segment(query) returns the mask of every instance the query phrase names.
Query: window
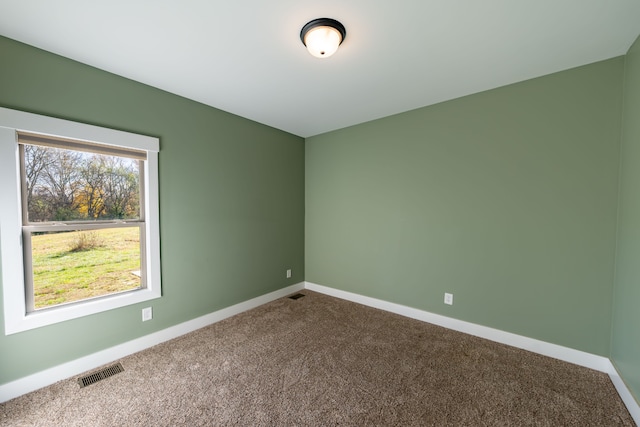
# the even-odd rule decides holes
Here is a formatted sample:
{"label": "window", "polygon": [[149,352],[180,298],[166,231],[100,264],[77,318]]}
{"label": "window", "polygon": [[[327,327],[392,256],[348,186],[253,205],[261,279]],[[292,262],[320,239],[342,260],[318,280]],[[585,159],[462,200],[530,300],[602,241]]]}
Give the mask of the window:
{"label": "window", "polygon": [[145,151],[113,149],[88,143],[18,132],[21,187],[22,234],[27,313],[87,299],[144,288],[146,274],[141,262],[144,251],[144,217],[143,213],[144,187],[140,178],[147,155]]}
{"label": "window", "polygon": [[155,138],[107,129],[0,108],[0,233],[0,256],[2,263],[2,283],[4,298],[5,332],[9,334],[161,297],[160,282],[157,177],[157,156],[159,141]]}

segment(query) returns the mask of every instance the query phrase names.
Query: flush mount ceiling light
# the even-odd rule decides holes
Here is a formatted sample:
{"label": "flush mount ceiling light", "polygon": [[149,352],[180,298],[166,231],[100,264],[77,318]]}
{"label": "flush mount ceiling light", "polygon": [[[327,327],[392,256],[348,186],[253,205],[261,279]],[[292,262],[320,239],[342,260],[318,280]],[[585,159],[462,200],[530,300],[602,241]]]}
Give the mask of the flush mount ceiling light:
{"label": "flush mount ceiling light", "polygon": [[344,40],[346,36],[346,29],[341,23],[333,19],[327,18],[320,18],[311,21],[304,25],[301,31],[300,37],[303,43],[312,55],[319,58],[325,58],[334,54],[337,50],[339,46]]}

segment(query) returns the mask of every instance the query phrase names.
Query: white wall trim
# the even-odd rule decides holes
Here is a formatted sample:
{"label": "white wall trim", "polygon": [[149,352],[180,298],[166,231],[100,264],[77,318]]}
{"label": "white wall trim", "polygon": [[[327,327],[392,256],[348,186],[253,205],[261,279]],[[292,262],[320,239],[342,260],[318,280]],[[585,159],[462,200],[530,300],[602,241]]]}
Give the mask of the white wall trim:
{"label": "white wall trim", "polygon": [[472,323],[385,301],[308,282],[305,282],[305,288],[314,291],[387,311],[411,318],[483,338],[568,362],[606,373],[610,371],[610,362],[608,358],[519,335]]}
{"label": "white wall trim", "polygon": [[124,343],[39,372],[2,385],[0,385],[0,404],[16,397],[93,369],[121,358],[220,321],[235,315],[304,289],[304,283],[302,282],[284,288],[249,300],[165,329]]}
{"label": "white wall trim", "polygon": [[[158,138],[49,117],[0,107],[0,203],[0,245],[2,272],[1,289],[3,293],[3,306],[5,335],[12,334],[113,309],[156,299],[161,297],[161,274],[158,191],[158,151],[161,143]],[[63,304],[49,309],[30,312],[26,301],[23,251],[21,187],[20,183],[18,131],[34,132],[39,134],[77,139],[103,145],[145,150],[147,154],[144,170],[145,196],[144,210],[145,244],[145,288],[81,301],[74,304]]]}
{"label": "white wall trim", "polygon": [[608,373],[611,380],[633,419],[637,425],[640,425],[640,406],[627,386],[619,374],[613,363],[609,360],[609,369]]}

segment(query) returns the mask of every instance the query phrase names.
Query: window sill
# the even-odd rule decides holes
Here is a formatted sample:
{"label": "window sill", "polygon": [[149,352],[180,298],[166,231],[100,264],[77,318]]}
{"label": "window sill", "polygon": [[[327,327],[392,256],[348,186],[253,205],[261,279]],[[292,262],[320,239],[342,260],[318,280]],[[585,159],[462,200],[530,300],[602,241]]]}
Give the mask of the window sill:
{"label": "window sill", "polygon": [[125,292],[118,294],[101,297],[96,298],[39,310],[29,313],[16,320],[5,325],[5,334],[11,334],[21,332],[69,320],[135,304],[155,299],[160,298],[160,292],[155,292],[149,289],[140,289],[133,291]]}

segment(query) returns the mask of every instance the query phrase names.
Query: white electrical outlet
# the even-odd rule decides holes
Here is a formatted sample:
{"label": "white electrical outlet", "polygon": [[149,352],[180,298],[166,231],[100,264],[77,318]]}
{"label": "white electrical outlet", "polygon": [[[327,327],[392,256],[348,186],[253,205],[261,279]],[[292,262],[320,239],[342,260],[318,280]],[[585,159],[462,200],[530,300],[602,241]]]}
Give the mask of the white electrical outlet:
{"label": "white electrical outlet", "polygon": [[153,316],[152,311],[152,307],[142,308],[142,321],[146,321],[151,320]]}
{"label": "white electrical outlet", "polygon": [[286,272],[286,278],[291,278],[291,271],[292,271],[291,269],[287,269]]}
{"label": "white electrical outlet", "polygon": [[444,303],[448,305],[453,305],[453,294],[449,293],[445,293],[444,296]]}

